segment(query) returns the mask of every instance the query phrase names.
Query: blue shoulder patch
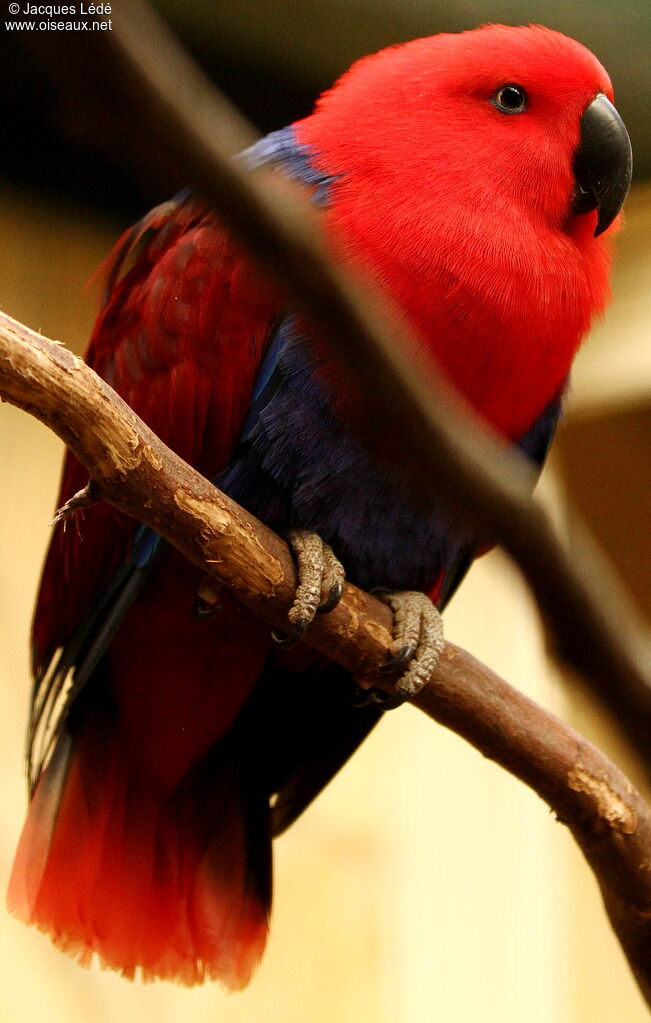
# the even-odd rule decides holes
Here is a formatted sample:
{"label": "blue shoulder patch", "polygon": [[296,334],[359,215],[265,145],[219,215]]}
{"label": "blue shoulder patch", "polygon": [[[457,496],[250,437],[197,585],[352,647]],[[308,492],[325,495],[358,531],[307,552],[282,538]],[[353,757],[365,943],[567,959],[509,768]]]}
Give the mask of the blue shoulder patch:
{"label": "blue shoulder patch", "polygon": [[275,164],[291,178],[314,188],[313,201],[318,205],[326,205],[328,200],[328,192],[331,184],[334,179],[313,166],[311,152],[296,141],[294,128],[290,126],[269,134],[241,153],[237,158],[250,170],[268,164]]}
{"label": "blue shoulder patch", "polygon": [[[269,134],[241,153],[238,158],[248,170],[268,164],[274,164],[291,178],[313,188],[312,199],[318,205],[324,206],[328,202],[330,186],[336,178],[327,175],[314,167],[309,150],[297,142],[293,125]],[[289,318],[285,317],[276,326],[271,337],[255,383],[246,420],[235,451],[229,465],[213,482],[220,487],[231,476],[230,469],[240,458],[243,448],[251,440],[261,415],[273,400],[283,383],[284,374],[281,365],[281,359],[287,348],[287,341],[291,333]]]}

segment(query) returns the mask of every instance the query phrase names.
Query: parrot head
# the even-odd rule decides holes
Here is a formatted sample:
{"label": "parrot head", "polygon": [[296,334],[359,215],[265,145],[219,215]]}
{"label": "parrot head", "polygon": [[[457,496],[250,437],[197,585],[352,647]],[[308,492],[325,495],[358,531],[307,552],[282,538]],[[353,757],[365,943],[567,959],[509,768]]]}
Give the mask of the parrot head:
{"label": "parrot head", "polygon": [[304,129],[313,150],[323,146],[345,174],[349,172],[383,186],[378,196],[400,187],[392,202],[413,202],[413,190],[444,193],[447,203],[498,216],[539,217],[539,225],[565,225],[570,217],[593,212],[592,231],[601,234],[617,216],[631,181],[632,157],[628,133],[614,106],[610,77],[594,55],[575,40],[541,26],[522,27],[490,26],[458,34],[443,34],[392,47],[357,62],[321,99]]}
{"label": "parrot head", "polygon": [[452,381],[483,417],[505,436],[518,437],[566,378],[574,354],[593,318],[603,310],[609,294],[610,240],[631,180],[632,160],[628,133],[615,107],[610,77],[596,57],[578,42],[543,26],[518,27],[491,25],[474,30],[419,39],[359,60],[319,101],[313,114],[295,126],[297,141],[308,149],[318,167],[334,180],[331,218],[335,246],[389,291]]}

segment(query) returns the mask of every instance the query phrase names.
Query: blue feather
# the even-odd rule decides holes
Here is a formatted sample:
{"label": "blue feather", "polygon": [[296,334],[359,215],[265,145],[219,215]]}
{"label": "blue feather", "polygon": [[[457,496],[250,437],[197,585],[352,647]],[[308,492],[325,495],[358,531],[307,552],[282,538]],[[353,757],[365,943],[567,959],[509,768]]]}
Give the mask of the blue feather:
{"label": "blue feather", "polygon": [[314,154],[297,142],[293,127],[289,126],[265,136],[239,155],[238,159],[250,170],[270,163],[282,170],[291,178],[313,188],[312,199],[316,204],[322,206],[327,204],[330,187],[335,178],[326,175],[313,165]]}
{"label": "blue feather", "polygon": [[258,409],[257,418],[227,469],[217,477],[214,483],[278,531],[294,524],[317,532],[336,550],[351,580],[363,587],[382,585],[391,588],[430,588],[441,571],[472,541],[469,535],[452,527],[439,509],[425,509],[412,503],[400,480],[373,458],[373,454],[337,421],[327,389],[316,372],[310,348],[291,317],[285,318],[278,331],[279,352],[275,365],[276,387],[267,405]]}

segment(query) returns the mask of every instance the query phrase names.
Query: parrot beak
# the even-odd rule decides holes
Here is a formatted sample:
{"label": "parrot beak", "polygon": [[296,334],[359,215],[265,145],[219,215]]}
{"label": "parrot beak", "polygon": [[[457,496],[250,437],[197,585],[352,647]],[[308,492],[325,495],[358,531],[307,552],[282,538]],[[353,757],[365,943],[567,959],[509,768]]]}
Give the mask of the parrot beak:
{"label": "parrot beak", "polygon": [[576,183],[571,210],[572,214],[583,214],[597,209],[598,216],[594,236],[598,236],[608,228],[620,211],[629,189],[632,175],[632,151],[629,135],[622,119],[616,109],[604,94],[599,93],[584,111],[580,123],[580,141],[574,157],[574,171]]}

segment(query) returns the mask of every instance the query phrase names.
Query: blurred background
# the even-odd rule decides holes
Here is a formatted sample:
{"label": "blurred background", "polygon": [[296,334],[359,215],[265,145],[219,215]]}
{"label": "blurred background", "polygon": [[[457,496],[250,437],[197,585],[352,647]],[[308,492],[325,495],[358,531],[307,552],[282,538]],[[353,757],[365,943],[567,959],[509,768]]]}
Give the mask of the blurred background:
{"label": "blurred background", "polygon": [[[540,1023],[637,1023],[648,1016],[602,912],[598,891],[569,836],[531,792],[409,707],[389,716],[299,824],[277,843],[275,906],[268,952],[248,992],[228,997],[214,984],[192,992],[163,985],[134,985],[98,970],[85,971],[54,950],[46,939],[0,912],[0,1019],[18,1023],[46,1019],[49,1023],[207,1020],[334,1023],[420,1023],[427,1020]],[[651,614],[651,344],[651,189],[645,180],[651,172],[651,7],[646,0],[577,2],[386,0],[159,0],[158,6],[208,72],[264,133],[308,113],[316,95],[357,56],[409,37],[467,28],[489,21],[542,23],[575,36],[594,51],[610,71],[635,151],[636,177],[618,247],[613,306],[586,344],[575,371],[572,399],[541,489],[571,543],[573,515],[586,518],[646,614]],[[5,0],[0,1],[0,131],[0,305],[4,311],[82,351],[99,298],[85,284],[122,229],[165,195],[163,174],[148,174],[138,133],[124,128],[122,86],[85,33],[7,31]],[[21,755],[29,688],[27,649],[31,610],[56,492],[62,446],[44,427],[5,404],[0,419],[0,887],[5,886],[26,803]],[[549,663],[534,610],[517,576],[498,553],[476,565],[446,616],[448,636],[595,740],[638,782],[640,775],[611,722]]]}

